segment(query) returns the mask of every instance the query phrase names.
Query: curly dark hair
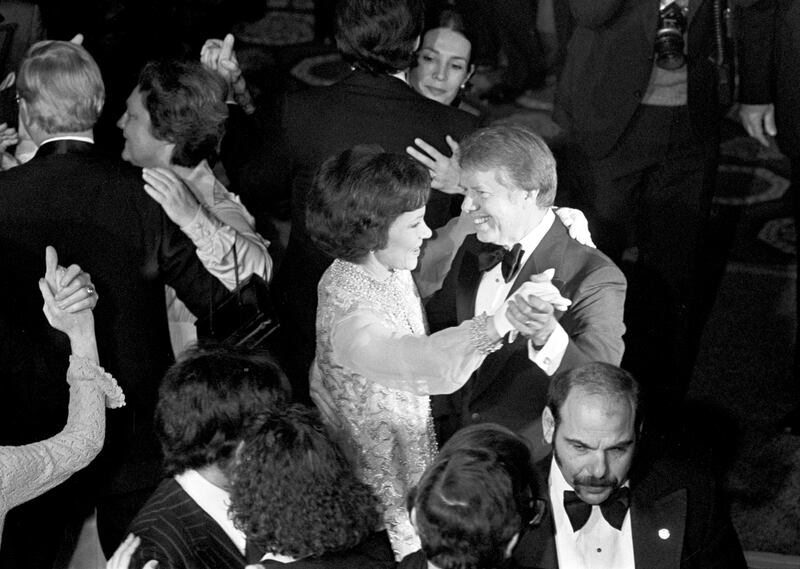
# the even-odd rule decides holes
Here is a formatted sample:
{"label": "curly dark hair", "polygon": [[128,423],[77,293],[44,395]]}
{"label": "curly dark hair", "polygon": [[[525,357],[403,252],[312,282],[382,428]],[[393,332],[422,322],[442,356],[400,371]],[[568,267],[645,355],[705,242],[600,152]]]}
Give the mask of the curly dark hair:
{"label": "curly dark hair", "polygon": [[288,381],[279,367],[268,355],[228,345],[207,345],[187,350],[167,372],[160,386],[155,418],[155,424],[164,455],[164,467],[168,475],[213,464],[226,468],[238,445],[262,413],[285,405],[289,398]]}
{"label": "curly dark hair", "polygon": [[357,146],[330,157],[324,162],[315,177],[306,205],[306,227],[310,236],[322,250],[333,257],[353,262],[359,261],[371,251],[383,249],[387,244],[389,227],[401,214],[421,208],[426,204],[430,190],[430,179],[427,169],[409,156],[383,152],[378,146]]}
{"label": "curly dark hair", "polygon": [[441,569],[491,569],[502,566],[511,539],[520,531],[521,521],[516,505],[513,485],[507,469],[498,461],[495,453],[472,449],[454,451],[445,457],[438,457],[424,474],[411,496],[413,521],[428,560]]}
{"label": "curly dark hair", "polygon": [[139,76],[138,87],[143,97],[143,103],[150,116],[152,133],[155,138],[175,144],[171,163],[181,166],[194,167],[202,161],[214,155],[224,132],[228,111],[226,103],[226,85],[221,76],[207,69],[199,61],[165,60],[151,62],[146,65]]}
{"label": "curly dark hair", "polygon": [[413,62],[417,39],[421,36],[424,25],[424,6],[422,0],[339,0],[336,11],[336,41],[343,58],[355,66],[377,74],[394,74],[407,68]]}
{"label": "curly dark hair", "polygon": [[277,413],[265,414],[258,430],[246,438],[232,471],[231,510],[235,524],[259,550],[298,558],[351,549],[379,529],[382,520],[377,499],[370,487],[358,480],[340,448],[330,437],[316,411],[297,403]]}

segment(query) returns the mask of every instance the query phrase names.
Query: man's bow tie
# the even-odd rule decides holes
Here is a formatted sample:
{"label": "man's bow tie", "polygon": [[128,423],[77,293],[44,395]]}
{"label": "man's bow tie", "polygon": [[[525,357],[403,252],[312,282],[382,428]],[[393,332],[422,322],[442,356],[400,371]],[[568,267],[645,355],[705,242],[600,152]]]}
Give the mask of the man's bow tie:
{"label": "man's bow tie", "polygon": [[490,270],[500,263],[502,263],[501,270],[504,279],[506,283],[510,282],[516,275],[520,268],[520,262],[524,254],[520,244],[516,243],[511,250],[507,250],[503,247],[498,245],[488,248],[478,254],[478,267],[481,272],[485,272]]}
{"label": "man's bow tie", "polygon": [[[600,506],[602,515],[609,524],[617,530],[621,530],[624,519],[630,505],[630,491],[628,487],[619,487]],[[564,508],[570,520],[574,532],[581,529],[589,519],[593,507],[579,498],[575,491],[564,491]]]}

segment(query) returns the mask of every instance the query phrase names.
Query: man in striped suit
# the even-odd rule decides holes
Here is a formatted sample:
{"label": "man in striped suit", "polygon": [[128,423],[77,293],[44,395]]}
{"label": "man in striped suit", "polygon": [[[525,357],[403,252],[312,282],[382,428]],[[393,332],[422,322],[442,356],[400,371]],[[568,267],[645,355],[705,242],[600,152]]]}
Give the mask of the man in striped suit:
{"label": "man in striped suit", "polygon": [[139,569],[149,560],[158,560],[159,566],[174,569],[240,569],[246,565],[244,533],[237,529],[228,515],[229,496],[228,491],[229,470],[238,447],[248,429],[254,425],[258,416],[286,403],[288,396],[288,383],[282,372],[269,358],[256,356],[231,347],[192,350],[168,371],[161,385],[156,413],[156,427],[165,457],[165,468],[170,477],[162,482],[131,524],[129,530],[141,540],[129,567]]}

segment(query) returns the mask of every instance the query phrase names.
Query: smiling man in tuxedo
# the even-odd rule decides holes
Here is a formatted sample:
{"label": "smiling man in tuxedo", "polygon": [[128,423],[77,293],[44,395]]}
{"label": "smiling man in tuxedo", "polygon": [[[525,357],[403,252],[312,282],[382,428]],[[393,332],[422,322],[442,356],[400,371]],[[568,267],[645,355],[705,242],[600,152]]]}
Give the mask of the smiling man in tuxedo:
{"label": "smiling man in tuxedo", "polygon": [[[477,234],[469,236],[459,249],[440,291],[425,305],[432,332],[454,325],[483,312],[506,314],[510,323],[504,330],[518,329],[522,334],[510,333],[499,350],[489,355],[467,384],[453,395],[433,397],[433,410],[441,443],[464,425],[486,422],[496,422],[524,435],[536,447],[542,448],[539,417],[544,407],[550,375],[592,361],[619,363],[623,352],[623,311],[626,283],[621,271],[601,252],[571,239],[563,223],[551,212],[557,185],[555,159],[541,137],[521,126],[502,125],[482,129],[467,137],[461,144],[461,184],[466,192],[461,210],[472,218]],[[499,310],[505,301],[509,309]],[[518,291],[525,293],[509,300]]]}
{"label": "smiling man in tuxedo", "polygon": [[655,569],[700,567],[707,568],[745,568],[746,564],[735,532],[715,481],[699,461],[662,453],[657,456],[641,447],[640,435],[643,417],[638,384],[629,373],[611,364],[591,363],[553,377],[548,396],[548,404],[542,415],[544,437],[552,446],[552,455],[539,463],[539,472],[548,474],[544,498],[550,507],[542,525],[527,531],[513,554],[522,567],[583,569],[588,568],[632,569],[637,566]]}

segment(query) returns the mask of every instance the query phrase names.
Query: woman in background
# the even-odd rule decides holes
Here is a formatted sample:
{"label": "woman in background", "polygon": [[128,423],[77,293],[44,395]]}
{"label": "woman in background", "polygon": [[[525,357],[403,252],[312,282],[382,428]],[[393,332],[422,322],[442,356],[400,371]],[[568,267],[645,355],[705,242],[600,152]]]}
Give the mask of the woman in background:
{"label": "woman in background", "polygon": [[446,105],[451,105],[480,117],[480,111],[462,100],[462,95],[475,69],[472,59],[472,44],[463,19],[458,12],[448,8],[441,11],[433,27],[429,28],[422,37],[421,44],[417,52],[417,59],[407,73],[407,81],[416,91],[428,98]]}

